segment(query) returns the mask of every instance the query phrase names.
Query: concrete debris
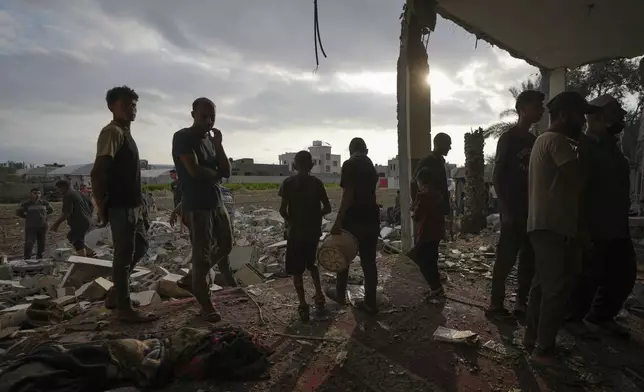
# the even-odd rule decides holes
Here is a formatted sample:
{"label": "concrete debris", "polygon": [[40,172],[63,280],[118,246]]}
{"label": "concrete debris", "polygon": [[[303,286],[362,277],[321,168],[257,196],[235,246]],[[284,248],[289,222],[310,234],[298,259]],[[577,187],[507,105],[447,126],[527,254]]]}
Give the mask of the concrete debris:
{"label": "concrete debris", "polygon": [[162,302],[161,298],[156,291],[148,290],[150,291],[146,291],[135,293],[131,293],[130,298],[134,301],[138,301],[141,307],[158,304]]}
{"label": "concrete debris", "polygon": [[113,283],[106,279],[101,277],[94,280],[83,285],[75,293],[76,297],[85,299],[89,301],[99,301],[105,299],[106,296],[109,289],[113,287]]}
{"label": "concrete debris", "polygon": [[442,326],[438,326],[433,335],[434,340],[438,341],[461,344],[470,345],[477,345],[479,342],[479,337],[477,333],[468,330],[466,331],[461,331],[448,328]]}

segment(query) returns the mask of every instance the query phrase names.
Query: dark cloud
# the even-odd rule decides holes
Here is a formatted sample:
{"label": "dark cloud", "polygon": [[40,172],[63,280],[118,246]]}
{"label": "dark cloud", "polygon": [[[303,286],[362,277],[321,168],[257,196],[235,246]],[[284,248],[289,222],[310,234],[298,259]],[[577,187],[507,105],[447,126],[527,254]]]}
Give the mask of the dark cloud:
{"label": "dark cloud", "polygon": [[[190,103],[199,95],[216,99],[221,116],[217,123],[234,135],[294,132],[305,133],[310,129],[335,130],[337,140],[345,140],[353,130],[393,131],[396,126],[396,96],[340,87],[336,73],[377,72],[394,72],[398,53],[402,0],[320,0],[320,26],[323,43],[329,57],[322,60],[314,83],[313,2],[245,0],[191,0],[189,4],[170,0],[85,0],[71,3],[40,0],[8,0],[0,8],[17,21],[9,32],[0,31],[0,106],[1,132],[12,137],[11,143],[0,148],[0,161],[24,153],[40,162],[69,156],[71,152],[91,158],[97,131],[109,118],[104,101],[105,90],[117,85],[128,84],[140,93],[138,137],[142,149],[167,161],[167,140],[174,131],[190,122]],[[505,65],[487,43],[479,41],[451,22],[439,18],[436,32],[430,38],[428,51],[431,68],[440,71],[458,87],[455,93],[432,104],[432,127],[453,127],[454,131],[487,124],[496,119],[500,97],[508,96],[506,88],[526,77],[527,67]],[[481,65],[468,82],[458,79],[458,73],[475,63]],[[38,135],[39,144],[21,137],[25,128]],[[275,149],[262,144],[257,153],[266,153]],[[76,141],[65,150],[66,140]]]}

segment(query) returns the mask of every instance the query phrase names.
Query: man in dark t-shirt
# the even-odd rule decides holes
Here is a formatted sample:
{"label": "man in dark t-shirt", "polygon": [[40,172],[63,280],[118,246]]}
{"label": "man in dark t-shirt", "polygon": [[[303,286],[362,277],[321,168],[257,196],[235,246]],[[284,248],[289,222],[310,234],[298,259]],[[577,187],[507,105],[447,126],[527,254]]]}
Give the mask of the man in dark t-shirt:
{"label": "man in dark t-shirt", "polygon": [[227,258],[232,248],[232,230],[229,217],[221,198],[218,182],[222,179],[230,176],[230,164],[222,144],[222,133],[214,127],[216,111],[215,105],[209,98],[198,98],[192,105],[193,126],[174,133],[172,145],[172,153],[177,173],[181,181],[182,201],[182,215],[189,227],[192,246],[192,270],[179,283],[181,287],[192,292],[202,308],[202,316],[208,322],[218,322],[221,318],[210,299],[207,277],[213,263],[217,263],[229,285],[236,285]]}
{"label": "man in dark t-shirt", "polygon": [[315,287],[315,300],[316,313],[319,317],[324,314],[325,301],[321,286],[319,271],[315,263],[321,233],[322,216],[331,212],[331,206],[324,185],[320,179],[309,174],[313,166],[313,160],[309,151],[300,151],[295,156],[294,163],[298,173],[285,179],[280,188],[278,194],[281,198],[280,214],[288,224],[287,239],[287,247],[285,261],[287,273],[293,276],[293,282],[299,300],[298,313],[302,321],[307,322],[309,318],[309,306],[306,301],[303,283],[303,273],[308,268]]}
{"label": "man in dark t-shirt", "polygon": [[[358,304],[359,307],[369,313],[377,313],[376,291],[377,285],[376,251],[379,232],[379,207],[376,201],[376,188],[379,178],[373,163],[367,155],[368,151],[365,141],[361,138],[355,138],[350,142],[349,149],[351,156],[342,166],[340,185],[343,189],[342,199],[337,218],[331,230],[331,234],[340,234],[342,230],[346,230],[355,236],[357,240],[361,264],[363,270],[365,293],[364,302]],[[344,304],[349,273],[348,269],[338,273],[335,288],[329,288],[326,293],[329,298],[336,302]]]}
{"label": "man in dark t-shirt", "polygon": [[543,103],[545,94],[534,90],[525,90],[516,99],[516,110],[519,115],[518,123],[498,139],[493,176],[493,183],[498,199],[501,221],[501,231],[497,247],[496,261],[494,265],[490,305],[486,312],[490,315],[504,317],[510,315],[504,306],[506,280],[519,256],[517,297],[514,312],[516,316],[525,315],[529,291],[534,273],[534,253],[527,234],[528,202],[528,173],[531,151],[536,139],[530,131],[531,127],[540,120],[544,112]]}
{"label": "man in dark t-shirt", "polygon": [[51,227],[52,231],[57,231],[61,223],[66,220],[69,228],[67,238],[74,248],[79,256],[93,257],[96,253],[85,244],[85,237],[90,228],[94,207],[91,199],[80,191],[75,190],[71,188],[69,182],[65,180],[59,180],[56,184],[59,191],[63,196],[62,214]]}

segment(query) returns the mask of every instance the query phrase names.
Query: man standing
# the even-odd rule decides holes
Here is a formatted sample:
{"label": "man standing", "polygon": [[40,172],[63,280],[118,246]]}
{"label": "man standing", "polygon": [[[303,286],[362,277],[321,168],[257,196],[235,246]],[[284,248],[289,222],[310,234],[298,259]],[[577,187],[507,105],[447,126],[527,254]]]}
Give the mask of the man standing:
{"label": "man standing", "polygon": [[16,212],[17,216],[25,220],[25,228],[24,259],[30,259],[32,255],[34,243],[37,245],[36,257],[39,259],[43,258],[43,254],[45,250],[46,243],[47,221],[48,216],[53,213],[53,209],[49,203],[41,199],[41,191],[37,188],[33,188],[30,192],[29,200],[20,205]]}
{"label": "man standing", "polygon": [[500,205],[501,230],[493,272],[490,307],[485,311],[487,315],[505,317],[510,315],[504,306],[506,281],[519,255],[517,300],[514,311],[515,316],[524,316],[531,284],[534,273],[534,254],[527,232],[528,206],[528,169],[530,161],[530,154],[536,138],[530,131],[531,127],[540,120],[544,112],[543,103],[545,97],[543,93],[533,90],[526,90],[518,95],[515,107],[519,117],[517,125],[500,136],[497,146],[493,176],[493,185]]}
{"label": "man standing", "polygon": [[65,180],[61,180],[56,183],[56,187],[63,196],[63,201],[62,214],[51,226],[52,231],[57,231],[61,223],[66,220],[69,227],[67,238],[74,248],[79,256],[84,256],[93,257],[96,253],[85,244],[85,236],[90,229],[93,212],[94,207],[90,198],[86,195],[77,190],[71,189],[69,182]]}
{"label": "man standing", "polygon": [[221,178],[229,178],[231,167],[222,144],[222,133],[214,127],[216,116],[216,106],[210,99],[201,97],[194,101],[192,108],[193,125],[174,134],[172,145],[172,153],[175,166],[181,182],[182,198],[181,205],[183,217],[186,221],[190,232],[192,247],[192,270],[179,283],[181,287],[191,291],[202,308],[202,317],[207,321],[216,322],[222,319],[212,304],[207,279],[208,274],[214,263],[217,263],[220,271],[230,285],[234,285],[234,279],[227,257],[232,248],[232,230],[229,216],[223,204],[218,184]]}
{"label": "man standing", "polygon": [[142,202],[141,173],[138,147],[131,134],[130,125],[136,118],[138,97],[135,91],[126,86],[110,89],[106,95],[107,106],[113,115],[113,120],[101,130],[98,138],[96,159],[91,174],[91,179],[99,220],[103,224],[110,223],[114,248],[113,275],[114,286],[106,300],[106,307],[115,309],[116,317],[127,322],[144,322],[156,320],[156,315],[139,312],[133,308],[129,292],[130,272],[147,251],[148,246]]}
{"label": "man standing", "polygon": [[571,317],[566,326],[571,332],[584,334],[588,332],[582,321],[585,317],[587,321],[594,323],[620,336],[628,337],[628,330],[616,322],[615,318],[632,289],[636,278],[636,258],[629,230],[630,190],[630,169],[628,161],[619,148],[617,135],[623,131],[625,111],[618,100],[609,95],[602,95],[589,103],[600,108],[600,112],[587,115],[588,126],[584,142],[579,144],[579,158],[587,178],[582,197],[584,203],[582,211],[584,221],[587,225],[592,251],[585,254],[581,277],[571,299]]}
{"label": "man standing", "polygon": [[418,173],[426,169],[428,177],[431,181],[430,187],[440,193],[441,197],[441,208],[444,214],[449,218],[451,209],[446,170],[445,167],[445,157],[451,149],[451,137],[444,133],[437,133],[433,139],[434,145],[434,149],[424,158],[419,162],[416,169],[410,186],[412,202],[414,201],[418,190],[417,181]]}
{"label": "man standing", "polygon": [[527,326],[524,338],[524,345],[528,350],[532,350],[531,361],[536,365],[549,367],[558,365],[555,353],[555,340],[565,312],[572,278],[579,268],[580,259],[579,248],[576,244],[578,232],[579,199],[581,184],[579,164],[575,150],[571,144],[578,140],[586,121],[584,115],[597,109],[588,104],[580,95],[574,92],[563,92],[553,98],[547,105],[550,115],[550,128],[535,141],[530,157],[528,185],[529,206],[527,228],[535,254],[535,276],[530,293],[527,314]]}
{"label": "man standing", "polygon": [[[379,207],[376,201],[376,187],[379,179],[378,174],[372,161],[367,155],[368,151],[365,141],[361,138],[353,138],[349,145],[350,158],[342,164],[340,187],[344,188],[337,217],[332,227],[331,234],[340,234],[343,229],[354,235],[358,242],[358,247],[361,265],[363,270],[365,294],[364,302],[357,304],[360,309],[375,315],[378,311],[376,294],[378,279],[376,263],[376,251],[380,227],[379,216]],[[326,293],[329,298],[337,303],[344,304],[349,274],[349,269],[337,273],[336,287],[327,289]]]}

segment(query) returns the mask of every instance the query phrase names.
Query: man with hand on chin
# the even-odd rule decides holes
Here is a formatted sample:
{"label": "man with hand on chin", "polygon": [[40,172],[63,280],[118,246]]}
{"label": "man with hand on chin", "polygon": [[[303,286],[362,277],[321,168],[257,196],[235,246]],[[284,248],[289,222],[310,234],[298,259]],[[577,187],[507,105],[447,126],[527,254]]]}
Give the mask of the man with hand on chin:
{"label": "man with hand on chin", "polygon": [[202,309],[201,317],[210,322],[218,322],[221,318],[211,301],[207,278],[209,271],[214,263],[218,263],[219,269],[230,285],[234,280],[227,257],[232,248],[232,231],[229,216],[223,203],[218,185],[219,180],[230,177],[231,167],[222,144],[222,133],[214,127],[216,115],[216,106],[210,99],[204,97],[194,100],[192,107],[193,126],[174,133],[172,145],[172,154],[178,176],[181,182],[182,196],[182,214],[190,231],[192,247],[192,270],[179,283],[180,287],[192,292]]}

